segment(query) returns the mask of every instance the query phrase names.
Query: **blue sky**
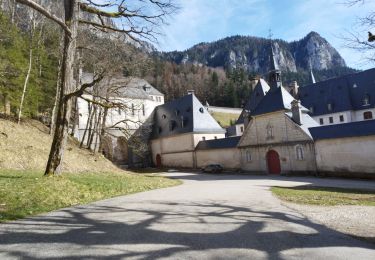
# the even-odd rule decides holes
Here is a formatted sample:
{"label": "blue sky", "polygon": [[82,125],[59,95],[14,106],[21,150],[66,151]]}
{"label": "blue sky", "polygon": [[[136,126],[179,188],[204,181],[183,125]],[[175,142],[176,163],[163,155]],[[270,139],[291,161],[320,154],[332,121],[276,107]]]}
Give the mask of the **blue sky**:
{"label": "blue sky", "polygon": [[[347,31],[358,31],[356,18],[365,16],[369,10],[375,10],[375,1],[371,0],[364,6],[360,5],[352,7],[342,4],[346,0],[177,0],[181,8],[179,12],[169,19],[169,25],[162,28],[163,34],[159,39],[158,49],[165,51],[178,50],[184,50],[198,43],[214,41],[231,35],[247,35],[263,37],[267,37],[271,28],[274,37],[290,41],[301,39],[311,31],[315,31],[328,40],[341,54],[349,66],[360,69],[368,68],[374,66],[365,62],[360,52],[346,48],[342,36],[347,35]],[[364,30],[363,35],[368,34]]]}

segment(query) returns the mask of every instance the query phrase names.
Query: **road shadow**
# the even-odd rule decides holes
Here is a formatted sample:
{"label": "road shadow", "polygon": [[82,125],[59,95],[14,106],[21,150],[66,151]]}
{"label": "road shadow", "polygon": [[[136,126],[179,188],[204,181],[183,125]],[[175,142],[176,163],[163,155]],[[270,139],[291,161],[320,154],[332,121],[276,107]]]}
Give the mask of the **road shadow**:
{"label": "road shadow", "polygon": [[[173,203],[165,201],[143,201],[141,206],[137,203],[128,202],[124,207],[93,204],[85,207],[69,208],[49,215],[34,217],[21,221],[0,225],[0,252],[3,252],[3,256],[24,259],[124,259],[132,257],[139,259],[157,259],[166,257],[177,258],[195,258],[194,252],[202,254],[224,249],[231,254],[229,258],[241,258],[248,252],[255,252],[269,259],[279,259],[285,257],[284,253],[289,250],[300,249],[306,249],[317,250],[321,249],[336,250],[344,247],[353,250],[375,250],[374,245],[354,239],[315,223],[297,214],[291,213],[282,213],[275,211],[260,211],[241,206],[236,206],[212,202],[208,203],[193,203],[189,202]],[[226,258],[229,256],[221,255],[217,258]],[[371,251],[373,258],[375,251]]]}

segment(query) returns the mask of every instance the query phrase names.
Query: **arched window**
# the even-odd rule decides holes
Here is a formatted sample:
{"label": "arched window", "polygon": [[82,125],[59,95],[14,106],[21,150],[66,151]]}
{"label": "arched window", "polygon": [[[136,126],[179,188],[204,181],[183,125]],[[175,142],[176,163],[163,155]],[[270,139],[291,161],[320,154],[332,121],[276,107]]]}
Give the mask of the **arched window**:
{"label": "arched window", "polygon": [[363,105],[365,106],[366,105],[370,105],[370,98],[369,94],[365,94],[365,95],[363,99]]}
{"label": "arched window", "polygon": [[246,161],[249,162],[252,160],[251,155],[251,154],[250,150],[247,150],[246,153]]}
{"label": "arched window", "polygon": [[297,145],[295,149],[296,149],[296,154],[297,160],[303,160],[304,158],[304,154],[303,147],[299,145]]}
{"label": "arched window", "polygon": [[363,113],[364,120],[366,120],[373,119],[373,115],[371,111],[367,111]]}

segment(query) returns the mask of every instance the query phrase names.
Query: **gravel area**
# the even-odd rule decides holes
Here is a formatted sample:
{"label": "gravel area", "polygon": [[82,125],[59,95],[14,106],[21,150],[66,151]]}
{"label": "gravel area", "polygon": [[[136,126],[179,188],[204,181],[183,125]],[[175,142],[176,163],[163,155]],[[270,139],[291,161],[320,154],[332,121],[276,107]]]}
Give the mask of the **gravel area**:
{"label": "gravel area", "polygon": [[299,212],[310,220],[324,225],[337,231],[375,243],[375,207],[371,206],[325,206],[303,205],[285,202],[283,202],[284,205]]}

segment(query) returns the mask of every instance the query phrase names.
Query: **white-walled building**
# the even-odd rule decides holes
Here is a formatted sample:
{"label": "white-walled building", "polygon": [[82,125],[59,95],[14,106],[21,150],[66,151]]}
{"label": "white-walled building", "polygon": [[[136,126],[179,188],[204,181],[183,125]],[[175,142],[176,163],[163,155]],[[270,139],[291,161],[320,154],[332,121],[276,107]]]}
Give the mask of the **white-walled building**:
{"label": "white-walled building", "polygon": [[[112,78],[104,78],[95,89],[90,90],[91,94],[85,94],[82,98],[78,98],[77,102],[78,118],[75,137],[80,141],[88,136],[85,133],[89,117],[89,103],[84,99],[92,100],[96,94],[102,96],[96,100],[102,102],[105,98],[111,103],[116,104],[115,107],[108,109],[105,127],[106,137],[102,142],[103,152],[107,158],[118,163],[123,164],[127,164],[128,144],[128,140],[133,133],[147,120],[157,106],[164,104],[164,95],[157,90],[145,80],[132,77],[116,77]],[[95,136],[92,144],[92,148],[99,148],[99,139]],[[90,76],[85,75],[85,81],[91,81]]]}
{"label": "white-walled building", "polygon": [[330,125],[370,120],[375,118],[375,69],[370,69],[368,70],[331,79],[305,86],[299,89],[299,97],[303,105],[310,110],[310,115],[321,125]]}
{"label": "white-walled building", "polygon": [[153,130],[150,142],[152,158],[153,163],[158,167],[172,167],[197,168],[197,160],[195,152],[197,145],[201,141],[224,138],[225,132],[196,97],[193,93],[167,103],[156,108],[154,113]]}

